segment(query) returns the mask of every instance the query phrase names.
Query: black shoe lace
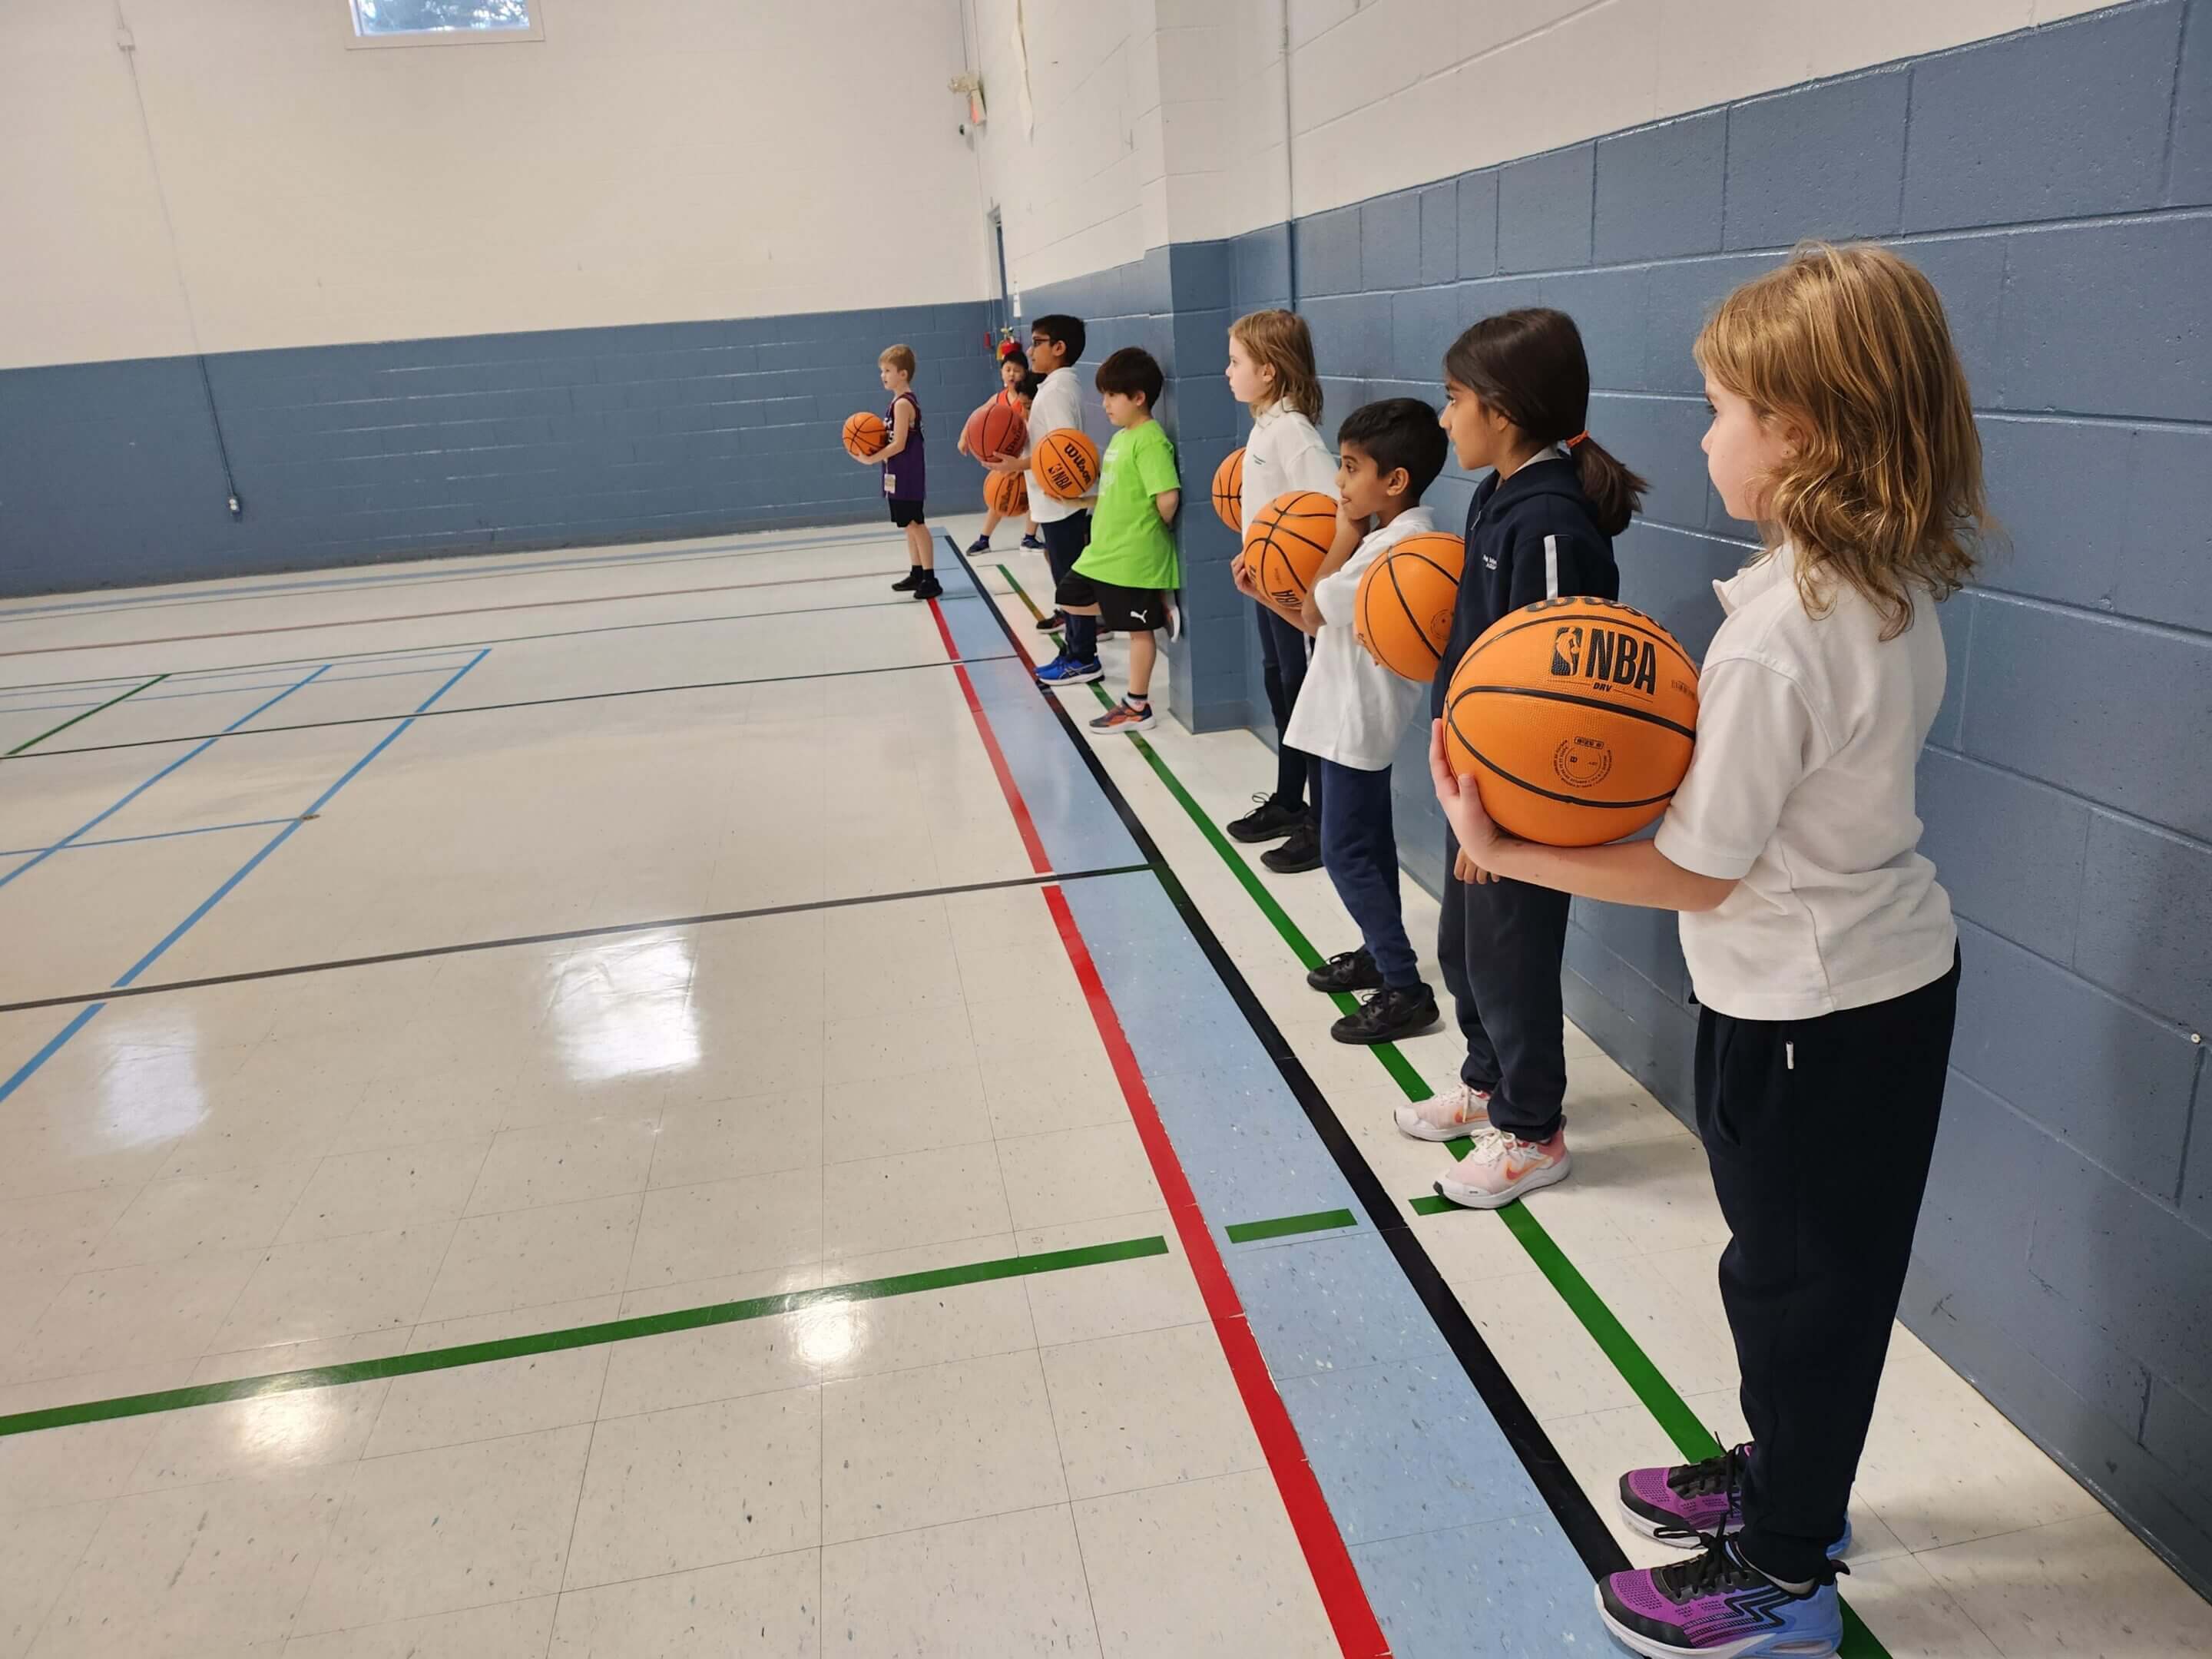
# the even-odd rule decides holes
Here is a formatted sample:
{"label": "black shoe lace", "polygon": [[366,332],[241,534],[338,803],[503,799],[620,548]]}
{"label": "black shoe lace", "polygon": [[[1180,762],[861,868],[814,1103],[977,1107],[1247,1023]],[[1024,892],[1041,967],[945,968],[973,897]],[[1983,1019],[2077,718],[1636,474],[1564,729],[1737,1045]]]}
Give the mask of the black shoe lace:
{"label": "black shoe lace", "polygon": [[[1707,1595],[1751,1589],[1777,1582],[1742,1559],[1723,1534],[1695,1533],[1701,1544],[1698,1554],[1686,1562],[1654,1570],[1654,1585],[1668,1598],[1679,1603]],[[1815,1587],[1833,1583],[1837,1577],[1850,1571],[1843,1562],[1830,1560],[1811,1579]]]}

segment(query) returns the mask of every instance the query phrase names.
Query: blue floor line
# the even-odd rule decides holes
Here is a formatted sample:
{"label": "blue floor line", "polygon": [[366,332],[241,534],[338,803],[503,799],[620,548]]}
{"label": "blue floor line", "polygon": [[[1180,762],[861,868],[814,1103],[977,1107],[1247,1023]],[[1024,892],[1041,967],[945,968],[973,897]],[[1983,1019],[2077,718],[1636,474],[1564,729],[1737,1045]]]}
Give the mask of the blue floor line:
{"label": "blue floor line", "polygon": [[227,726],[220,734],[199,741],[195,746],[152,775],[102,812],[0,877],[0,888],[80,839],[88,830],[121,810],[145,791],[214,745],[223,736],[234,732],[264,711],[313,681],[331,665],[326,663]]}
{"label": "blue floor line", "polygon": [[[73,851],[189,836],[256,827],[268,827],[287,822],[283,819],[273,818],[222,823],[133,836],[77,841],[55,850]],[[15,856],[22,854],[41,852],[42,848],[0,849],[0,857]]]}
{"label": "blue floor line", "polygon": [[3,1103],[107,1005],[104,1002],[94,1002],[86,1006],[53,1036],[0,1085],[0,1103]]}
{"label": "blue floor line", "polygon": [[[265,681],[254,685],[223,686],[210,690],[149,694],[130,700],[140,706],[160,702],[240,695],[276,688],[285,683]],[[332,684],[394,678],[411,678],[438,672],[449,665],[440,663],[417,668],[363,675],[325,675],[323,684]],[[58,711],[61,709],[98,707],[98,703],[69,703],[0,708],[0,715],[25,712]]]}

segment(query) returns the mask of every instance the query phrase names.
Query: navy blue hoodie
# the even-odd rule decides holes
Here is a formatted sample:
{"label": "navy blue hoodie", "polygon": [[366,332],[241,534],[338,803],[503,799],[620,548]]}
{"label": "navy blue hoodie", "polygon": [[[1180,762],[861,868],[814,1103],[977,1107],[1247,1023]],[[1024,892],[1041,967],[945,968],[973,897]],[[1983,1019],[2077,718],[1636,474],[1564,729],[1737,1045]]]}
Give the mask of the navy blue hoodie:
{"label": "navy blue hoodie", "polygon": [[1572,460],[1551,454],[1525,465],[1502,483],[1494,472],[1479,486],[1470,505],[1465,533],[1466,557],[1451,632],[1432,685],[1431,715],[1440,718],[1452,674],[1473,642],[1500,617],[1554,594],[1618,599],[1620,581],[1610,537],[1600,529]]}

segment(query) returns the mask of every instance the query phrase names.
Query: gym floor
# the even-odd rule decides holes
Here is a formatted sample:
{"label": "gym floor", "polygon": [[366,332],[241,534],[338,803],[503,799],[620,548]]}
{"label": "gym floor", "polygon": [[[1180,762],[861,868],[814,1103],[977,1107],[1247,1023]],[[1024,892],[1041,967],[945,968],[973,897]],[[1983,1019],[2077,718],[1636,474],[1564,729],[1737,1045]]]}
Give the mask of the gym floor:
{"label": "gym floor", "polygon": [[[1614,1520],[1613,1478],[1741,1436],[1713,1264],[1723,1236],[1693,1138],[1592,1043],[1570,1033],[1574,1178],[1500,1215],[1436,1211],[1429,1184],[1452,1153],[1399,1138],[1390,1108],[1453,1077],[1445,1032],[1374,1053],[1333,1044],[1305,966],[1354,942],[1323,875],[1271,876],[1213,830],[1267,783],[1273,759],[1249,733],[1095,737],[1091,688],[1044,696],[1029,680],[1041,556],[954,556],[966,520],[943,525],[944,600],[920,605],[886,591],[906,562],[897,532],[877,526],[104,593],[0,606],[0,1659],[70,1656],[1103,1656],[1603,1653],[1592,1573],[1668,1554]],[[1901,1327],[1853,1509],[1850,1655],[2212,1655],[2212,1609]],[[1408,881],[1410,929],[1433,939],[1435,905]]]}

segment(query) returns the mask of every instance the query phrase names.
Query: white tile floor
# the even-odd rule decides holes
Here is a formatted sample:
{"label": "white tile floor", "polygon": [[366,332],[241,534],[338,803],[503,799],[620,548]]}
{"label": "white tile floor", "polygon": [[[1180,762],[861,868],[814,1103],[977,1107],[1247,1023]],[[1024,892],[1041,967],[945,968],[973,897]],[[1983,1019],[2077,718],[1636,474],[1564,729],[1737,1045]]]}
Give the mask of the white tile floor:
{"label": "white tile floor", "polygon": [[[1158,1235],[1166,1254],[0,1438],[0,1656],[339,1656],[1301,1655],[1339,1649],[1044,902],[1033,886],[714,921],[699,915],[1028,877],[1030,866],[926,611],[884,602],[896,544],[878,531],[362,571],[326,585],[208,584],[0,618],[0,749],[157,672],[172,676],[0,769],[0,932],[38,946],[0,954],[0,1002],[107,989],[484,647],[430,714],[411,724],[137,976],[151,986],[597,927],[625,931],[115,997],[0,1098],[0,1414],[518,1336],[831,1285]],[[1851,1596],[1893,1654],[2212,1653],[2209,1609],[1923,1348],[1902,1337],[1863,1474]],[[1717,1223],[1687,1135],[1610,1062],[1578,1041],[1573,1064],[1579,1173],[1540,1214],[1693,1406],[1725,1435],[1733,1379],[1709,1288]],[[1623,1462],[1667,1458],[1666,1441],[1501,1224],[1449,1215],[1413,1223],[1577,1471],[1600,1497]],[[1328,1044],[1280,941],[1126,743],[1104,759],[1394,1193],[1423,1193],[1437,1158],[1387,1131],[1390,1085],[1369,1057]],[[1154,742],[1208,809],[1227,817],[1267,765],[1253,740],[1161,728]],[[0,1013],[0,1087],[67,1028],[83,1004]],[[332,666],[83,832],[83,839],[207,833],[66,848],[7,875],[325,661]],[[1312,938],[1338,949],[1345,927],[1319,878],[1267,879]],[[1407,1048],[1431,1077],[1451,1065],[1440,1037]],[[110,676],[106,690],[5,690]],[[1417,938],[1434,909],[1408,888]]]}

